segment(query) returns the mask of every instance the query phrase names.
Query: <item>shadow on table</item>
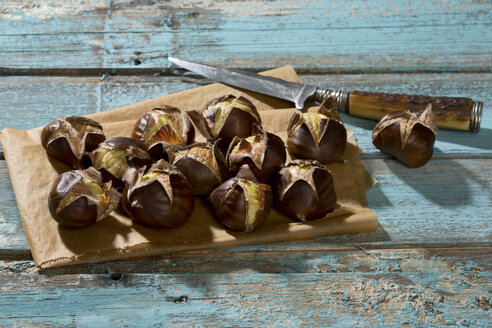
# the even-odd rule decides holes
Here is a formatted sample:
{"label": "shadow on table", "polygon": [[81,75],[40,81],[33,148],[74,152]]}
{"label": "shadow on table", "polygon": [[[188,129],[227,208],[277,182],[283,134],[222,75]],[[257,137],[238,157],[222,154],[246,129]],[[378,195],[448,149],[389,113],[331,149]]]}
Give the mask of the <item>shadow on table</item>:
{"label": "shadow on table", "polygon": [[438,130],[436,137],[438,141],[466,146],[475,148],[488,150],[492,150],[492,129],[485,128],[481,128],[478,133],[446,130]]}
{"label": "shadow on table", "polygon": [[[478,185],[487,188],[487,184],[479,174],[463,165],[463,161],[447,158],[437,158],[431,160],[422,167],[412,169],[407,167],[393,159],[385,160],[387,167],[395,176],[421,195],[427,200],[441,207],[453,208],[471,204],[473,196],[472,185]],[[439,149],[435,149],[435,154],[439,154]]]}

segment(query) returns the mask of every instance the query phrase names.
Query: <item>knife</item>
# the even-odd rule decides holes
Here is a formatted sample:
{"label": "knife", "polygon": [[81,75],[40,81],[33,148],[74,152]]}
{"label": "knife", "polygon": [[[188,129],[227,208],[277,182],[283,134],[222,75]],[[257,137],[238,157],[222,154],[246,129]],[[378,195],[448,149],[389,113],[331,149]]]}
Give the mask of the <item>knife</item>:
{"label": "knife", "polygon": [[431,103],[436,114],[438,126],[442,128],[467,131],[479,132],[483,103],[469,98],[455,97],[435,97],[419,95],[393,94],[352,90],[348,91],[324,88],[282,80],[277,78],[265,76],[250,72],[233,69],[220,68],[169,57],[169,61],[190,71],[203,76],[229,85],[264,94],[293,102],[298,110],[302,110],[306,101],[313,100],[319,104],[330,95],[335,99],[339,111],[354,116],[375,120],[379,120],[385,115],[394,111],[402,111],[423,112],[428,104]]}

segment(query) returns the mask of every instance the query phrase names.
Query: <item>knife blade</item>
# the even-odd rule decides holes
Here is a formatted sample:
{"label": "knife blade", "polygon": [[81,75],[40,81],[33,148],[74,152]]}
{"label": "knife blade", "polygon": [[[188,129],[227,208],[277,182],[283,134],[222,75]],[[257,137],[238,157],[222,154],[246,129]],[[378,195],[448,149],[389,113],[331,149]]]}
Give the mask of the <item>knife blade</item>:
{"label": "knife blade", "polygon": [[353,116],[375,120],[379,120],[385,115],[391,112],[407,110],[415,112],[423,112],[428,104],[432,104],[437,117],[437,123],[440,128],[479,132],[483,103],[469,98],[455,97],[436,97],[421,95],[391,94],[362,91],[347,91],[325,88],[320,88],[306,84],[291,82],[276,78],[236,69],[227,69],[188,61],[168,56],[169,61],[190,71],[203,76],[229,85],[264,94],[293,102],[298,110],[302,110],[307,100],[313,100],[321,104],[327,97],[333,97],[336,101],[338,110]]}

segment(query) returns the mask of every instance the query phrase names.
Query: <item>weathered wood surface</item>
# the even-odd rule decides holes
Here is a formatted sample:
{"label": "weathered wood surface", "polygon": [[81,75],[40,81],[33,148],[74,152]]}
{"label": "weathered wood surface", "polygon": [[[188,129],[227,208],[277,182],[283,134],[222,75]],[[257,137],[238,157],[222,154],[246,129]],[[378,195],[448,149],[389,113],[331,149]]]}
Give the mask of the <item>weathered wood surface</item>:
{"label": "weathered wood surface", "polygon": [[[86,77],[6,76],[0,77],[0,109],[0,129],[7,127],[19,129],[28,129],[46,124],[63,115],[85,115],[90,113],[109,109],[199,86],[210,81],[194,78],[186,78],[171,76],[114,76],[105,74],[100,77]],[[300,75],[304,82],[319,86],[333,86],[348,90],[354,89],[383,92],[459,96],[468,96],[485,104],[481,127],[479,134],[446,130],[438,130],[435,158],[474,155],[492,156],[492,115],[487,114],[492,110],[492,73],[475,74],[463,73],[443,73],[443,74],[323,74],[319,75],[305,74]],[[346,125],[353,130],[353,134],[366,156],[383,156],[372,144],[372,130],[376,122],[344,115],[343,119]]]}
{"label": "weathered wood surface", "polygon": [[139,0],[128,2],[123,1],[61,0],[45,2],[15,0],[5,1],[0,12],[0,66],[17,73],[53,69],[116,69],[150,68],[159,71],[168,67],[167,55],[231,66],[258,69],[289,64],[305,69],[340,71],[376,70],[395,71],[435,70],[454,71],[490,71],[490,45],[492,41],[490,30],[492,7],[488,1],[425,1],[417,5],[412,2],[396,2],[388,0],[347,2],[342,0],[328,0],[319,2],[279,1],[266,2],[258,0],[238,1],[160,1]]}
{"label": "weathered wood surface", "polygon": [[0,297],[0,322],[8,326],[84,326],[105,325],[120,326],[126,324],[145,327],[152,322],[167,326],[189,326],[198,325],[227,327],[234,326],[349,326],[426,326],[433,327],[449,325],[476,327],[487,327],[487,315],[491,309],[487,283],[491,266],[486,259],[488,248],[436,248],[405,250],[343,250],[327,252],[316,248],[302,252],[287,249],[274,251],[185,253],[179,256],[145,259],[134,262],[119,262],[54,269],[42,274],[36,274],[31,261],[0,261]]}
{"label": "weathered wood surface", "polygon": [[0,158],[0,326],[202,326],[327,326],[490,327],[492,257],[490,215],[492,200],[492,93],[492,41],[491,24],[492,4],[488,1],[433,1],[413,2],[328,0],[320,2],[287,1],[165,1],[142,0],[0,1],[0,127],[27,129],[48,123],[59,116],[87,114],[198,86],[202,81],[177,76],[183,72],[168,68],[167,55],[254,71],[293,64],[305,82],[318,85],[374,91],[471,97],[485,103],[481,132],[477,134],[439,130],[433,160],[423,167],[411,171],[373,148],[370,139],[374,122],[347,116],[342,117],[362,148],[364,165],[380,182],[367,193],[371,207],[378,213],[380,228],[373,233],[320,238],[312,240],[175,254],[169,256],[71,266],[37,273],[30,256],[5,164]]}
{"label": "weathered wood surface", "polygon": [[[380,182],[366,193],[371,207],[377,214],[380,227],[377,232],[316,239],[315,243],[330,243],[393,245],[455,243],[482,243],[490,242],[490,205],[492,201],[492,161],[488,159],[434,159],[421,168],[411,170],[391,159],[366,159],[364,164],[369,172]],[[0,248],[3,252],[27,250],[28,246],[23,231],[10,182],[5,169],[4,162],[0,162],[0,177],[1,181],[0,204],[2,211],[0,218]]]}

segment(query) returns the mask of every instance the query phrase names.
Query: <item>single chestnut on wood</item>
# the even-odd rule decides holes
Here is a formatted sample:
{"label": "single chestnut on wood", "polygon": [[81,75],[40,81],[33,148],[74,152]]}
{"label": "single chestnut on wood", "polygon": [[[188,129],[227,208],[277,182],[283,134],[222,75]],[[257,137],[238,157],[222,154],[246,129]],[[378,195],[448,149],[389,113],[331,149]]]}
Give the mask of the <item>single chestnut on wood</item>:
{"label": "single chestnut on wood", "polygon": [[184,224],[191,216],[194,209],[194,197],[191,185],[183,174],[172,165],[163,160],[159,160],[145,173],[141,169],[136,182],[132,185],[126,185],[122,194],[122,201],[123,207],[134,221],[152,228],[175,228]]}
{"label": "single chestnut on wood", "polygon": [[344,153],[347,142],[347,134],[336,107],[336,103],[333,97],[330,96],[324,100],[316,113],[311,112],[303,113],[296,111],[292,117],[288,127],[287,148],[290,155],[293,159],[309,159],[316,160],[324,164],[332,162],[344,162]]}
{"label": "single chestnut on wood", "polygon": [[64,228],[81,228],[103,219],[109,215],[118,205],[120,198],[116,190],[111,187],[111,182],[106,183],[102,183],[101,173],[93,168],[89,168],[85,170],[79,170],[69,171],[61,174],[54,182],[48,198],[48,208],[53,218]]}
{"label": "single chestnut on wood", "polygon": [[218,220],[223,224],[231,229],[242,232],[251,232],[258,228],[266,219],[272,207],[272,192],[270,186],[266,184],[262,184],[255,181],[253,175],[247,179],[241,176],[229,179],[214,190],[210,196],[210,200]]}
{"label": "single chestnut on wood", "polygon": [[144,167],[150,167],[152,161],[145,145],[141,140],[125,137],[115,137],[106,140],[97,147],[90,155],[94,167],[102,173],[103,181],[112,181],[115,188],[121,190],[125,183],[133,183],[137,176],[138,169]]}
{"label": "single chestnut on wood", "polygon": [[317,161],[309,160],[294,160],[279,171],[276,176],[273,183],[274,206],[278,211],[287,216],[302,221],[307,221],[321,219],[336,208],[337,200],[332,177],[330,171]]}
{"label": "single chestnut on wood", "polygon": [[217,142],[213,144],[209,143],[198,143],[176,149],[168,148],[169,157],[169,161],[181,171],[187,178],[191,185],[195,195],[204,195],[208,196],[212,191],[229,177],[228,169],[223,155],[217,146]]}
{"label": "single chestnut on wood", "polygon": [[242,137],[250,136],[254,124],[261,125],[261,118],[255,106],[249,100],[242,96],[238,97],[231,95],[225,95],[214,99],[209,102],[200,110],[187,111],[187,113],[195,125],[207,140],[223,139],[223,141],[229,143],[235,136]]}
{"label": "single chestnut on wood", "polygon": [[425,110],[419,115],[415,113],[403,111],[390,113],[386,115],[378,122],[373,131],[372,138],[374,146],[383,152],[392,155],[404,164],[412,168],[420,167],[429,161],[433,154],[437,126],[436,117],[431,104],[428,104]]}
{"label": "single chestnut on wood", "polygon": [[62,117],[50,123],[44,127],[41,133],[41,144],[46,149],[47,153],[76,169],[86,166],[90,164],[86,154],[96,148],[102,142],[106,139],[101,125],[97,122],[89,118],[74,116]]}
{"label": "single chestnut on wood", "polygon": [[259,126],[255,125],[252,131],[253,135],[245,138],[235,137],[231,142],[226,157],[227,162],[232,175],[238,174],[239,169],[245,166],[250,170],[259,182],[266,182],[274,172],[285,164],[286,158],[286,152],[284,143],[281,138],[274,134],[264,130]]}
{"label": "single chestnut on wood", "polygon": [[159,159],[166,155],[165,149],[172,145],[185,145],[193,143],[195,136],[195,130],[187,115],[175,107],[164,105],[155,107],[150,110],[137,120],[132,133],[132,138],[143,140],[152,158]]}

